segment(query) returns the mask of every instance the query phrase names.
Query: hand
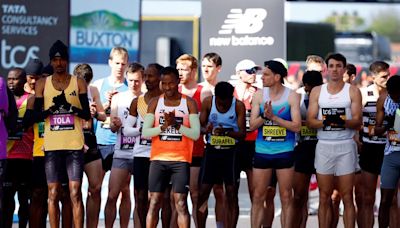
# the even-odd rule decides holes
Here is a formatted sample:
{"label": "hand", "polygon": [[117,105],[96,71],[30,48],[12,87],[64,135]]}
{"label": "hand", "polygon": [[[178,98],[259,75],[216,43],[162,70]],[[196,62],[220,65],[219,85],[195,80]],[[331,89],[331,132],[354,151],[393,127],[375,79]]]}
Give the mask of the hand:
{"label": "hand", "polygon": [[92,117],[96,117],[95,116],[97,112],[97,104],[95,102],[91,102],[90,105],[90,112]]}
{"label": "hand", "polygon": [[206,134],[214,132],[213,131],[213,124],[210,122],[208,122],[208,123],[205,130],[207,131],[205,132]]}
{"label": "hand", "polygon": [[113,120],[112,118],[111,122],[115,127],[120,128],[122,126],[122,122],[120,118],[118,117],[113,117]]}
{"label": "hand", "polygon": [[112,97],[119,92],[115,90],[109,90],[111,91],[107,91],[105,95],[105,96],[109,103],[111,103]]}
{"label": "hand", "polygon": [[164,118],[165,122],[164,123],[166,127],[175,125],[176,124],[175,115],[175,110],[172,110],[172,111],[168,113],[166,111],[164,114]]}
{"label": "hand", "polygon": [[272,103],[271,101],[267,101],[266,103],[265,101],[264,108],[264,117],[270,120],[272,120],[274,116],[272,107]]}
{"label": "hand", "polygon": [[225,130],[222,125],[223,124],[219,124],[218,127],[214,128],[213,133],[213,135],[221,136],[225,135]]}
{"label": "hand", "polygon": [[47,110],[51,113],[49,114],[54,114],[58,111],[59,107],[55,105],[52,106]]}

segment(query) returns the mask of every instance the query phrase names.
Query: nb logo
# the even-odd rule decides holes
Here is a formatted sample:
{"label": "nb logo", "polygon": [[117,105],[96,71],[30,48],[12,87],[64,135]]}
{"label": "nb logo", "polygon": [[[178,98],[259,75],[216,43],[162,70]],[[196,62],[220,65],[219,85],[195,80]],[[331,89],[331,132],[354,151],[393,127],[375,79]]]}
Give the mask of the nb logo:
{"label": "nb logo", "polygon": [[77,94],[75,90],[68,95],[72,96],[77,96]]}
{"label": "nb logo", "polygon": [[221,34],[232,34],[233,30],[237,34],[253,34],[259,32],[263,27],[263,21],[267,15],[267,10],[260,8],[249,8],[242,12],[242,9],[236,9],[231,9],[221,28],[218,33]]}

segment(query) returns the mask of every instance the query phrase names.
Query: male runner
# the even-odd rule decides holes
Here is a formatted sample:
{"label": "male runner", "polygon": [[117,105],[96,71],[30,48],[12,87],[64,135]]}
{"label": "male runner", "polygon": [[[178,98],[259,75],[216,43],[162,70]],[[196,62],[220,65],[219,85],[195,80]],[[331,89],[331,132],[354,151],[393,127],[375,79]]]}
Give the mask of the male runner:
{"label": "male runner", "polygon": [[[386,84],[387,92],[382,94],[378,99],[376,107],[377,114],[376,115],[376,124],[370,135],[374,135],[381,136],[386,130],[387,136],[384,152],[384,156],[381,171],[381,198],[379,210],[379,215],[378,219],[379,223],[379,227],[389,227],[390,208],[394,197],[398,189],[399,173],[400,138],[398,122],[400,117],[398,112],[400,101],[400,92],[399,88],[400,84],[400,76],[396,75],[390,77]],[[387,124],[383,124],[386,119]]]}
{"label": "male runner", "polygon": [[[128,193],[131,177],[133,173],[133,150],[136,138],[133,136],[125,136],[123,133],[123,129],[126,123],[126,121],[129,115],[129,109],[133,99],[141,95],[141,88],[143,81],[143,73],[144,69],[143,66],[137,63],[132,63],[127,68],[126,78],[128,85],[128,91],[119,93],[113,96],[111,104],[111,131],[117,133],[117,139],[114,150],[113,160],[109,182],[109,189],[107,201],[105,209],[105,223],[107,228],[112,228],[116,217],[116,202],[122,189],[128,189]],[[127,211],[120,211],[120,213],[128,213],[127,218],[130,217],[131,208],[130,195],[125,203],[130,206],[125,208]],[[130,220],[121,222],[121,227],[127,228]]]}
{"label": "male runner", "polygon": [[282,207],[281,223],[283,228],[288,225],[288,211],[292,196],[293,158],[293,152],[295,144],[295,133],[300,131],[301,119],[299,106],[300,104],[300,97],[295,91],[283,86],[283,78],[287,76],[287,70],[282,63],[272,60],[264,62],[265,67],[262,74],[263,85],[263,89],[254,94],[252,106],[250,124],[250,130],[258,129],[253,167],[253,196],[251,212],[251,221],[252,227],[260,227],[263,220],[263,205],[266,195],[266,187],[270,182],[272,173],[272,169],[276,169]]}
{"label": "male runner", "polygon": [[60,197],[61,177],[61,169],[65,163],[67,170],[69,182],[70,196],[72,204],[74,227],[78,228],[83,226],[83,207],[81,189],[81,182],[83,174],[83,153],[84,139],[82,125],[82,119],[87,120],[91,119],[87,94],[87,86],[84,80],[72,75],[68,74],[67,70],[69,57],[68,52],[68,47],[58,39],[52,46],[49,51],[49,57],[54,70],[54,74],[46,78],[39,79],[35,87],[35,96],[34,111],[37,113],[38,119],[45,119],[44,140],[45,158],[46,174],[48,186],[48,207],[50,223],[51,227],[59,227],[59,210],[58,201]]}
{"label": "male runner", "polygon": [[[135,209],[134,210],[134,227],[138,228],[142,228],[146,227],[146,217],[148,209],[148,182],[150,162],[151,138],[142,136],[142,129],[148,105],[152,99],[161,95],[160,82],[162,66],[156,63],[153,63],[148,65],[144,72],[145,84],[148,91],[143,95],[141,95],[133,100],[130,106],[129,115],[123,129],[123,134],[127,136],[136,136],[135,143],[133,150],[134,157],[133,162],[134,184]],[[162,212],[162,223],[168,227],[170,222],[170,214],[165,216],[165,211],[171,211],[169,210],[164,210],[165,207],[169,208],[170,206],[169,202],[164,202]],[[169,199],[169,197],[165,197],[164,198]]]}
{"label": "male runner", "polygon": [[[336,53],[328,56],[326,61],[328,68],[328,83],[314,88],[311,93],[307,119],[308,126],[318,130],[318,141],[315,154],[315,165],[317,176],[320,198],[318,215],[319,219],[319,225],[324,228],[332,225],[332,216],[331,197],[335,186],[343,200],[345,208],[344,215],[344,221],[345,227],[355,227],[355,210],[353,200],[353,191],[357,159],[357,148],[353,138],[355,131],[359,129],[361,125],[361,95],[359,89],[347,83],[343,82],[343,74],[345,70],[346,63],[346,59],[343,55]],[[335,176],[337,178],[336,187],[334,181]]]}
{"label": "male runner", "polygon": [[175,68],[169,67],[163,68],[161,79],[161,86],[164,93],[159,97],[153,99],[149,105],[148,110],[143,127],[143,137],[152,137],[151,159],[149,179],[150,203],[149,210],[147,216],[147,227],[156,227],[158,222],[158,214],[166,186],[171,180],[172,184],[172,192],[178,217],[177,221],[179,227],[190,227],[190,219],[187,206],[187,196],[189,181],[189,168],[192,156],[193,145],[193,141],[199,139],[200,127],[196,101],[178,92],[179,78],[179,73]]}
{"label": "male runner", "polygon": [[199,227],[205,227],[207,216],[207,203],[212,187],[216,184],[223,185],[225,190],[224,199],[224,225],[226,227],[235,227],[239,211],[237,192],[238,181],[236,164],[237,148],[238,140],[244,139],[245,135],[245,108],[243,103],[235,99],[233,95],[234,87],[227,82],[219,82],[215,88],[215,96],[207,97],[203,103],[201,113],[201,124],[207,136],[207,145],[201,170],[199,199],[198,206],[198,223]]}

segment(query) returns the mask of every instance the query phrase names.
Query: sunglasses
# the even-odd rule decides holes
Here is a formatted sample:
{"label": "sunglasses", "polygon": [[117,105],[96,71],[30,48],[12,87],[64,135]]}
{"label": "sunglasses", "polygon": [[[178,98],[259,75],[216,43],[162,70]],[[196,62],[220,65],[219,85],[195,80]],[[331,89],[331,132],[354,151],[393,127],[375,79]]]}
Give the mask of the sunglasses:
{"label": "sunglasses", "polygon": [[256,68],[252,68],[250,69],[243,70],[248,74],[254,74],[258,71],[257,70]]}

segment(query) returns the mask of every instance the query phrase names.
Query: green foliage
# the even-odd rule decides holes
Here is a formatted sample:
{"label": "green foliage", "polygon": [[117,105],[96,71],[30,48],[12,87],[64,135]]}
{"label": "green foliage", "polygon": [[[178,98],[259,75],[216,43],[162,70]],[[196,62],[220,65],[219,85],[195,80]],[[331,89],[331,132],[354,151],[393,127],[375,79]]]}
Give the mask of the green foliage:
{"label": "green foliage", "polygon": [[400,42],[400,19],[399,12],[394,9],[386,9],[388,10],[383,10],[378,12],[374,15],[373,15],[371,24],[369,28],[370,31],[374,31],[379,34],[385,36],[386,36],[393,42]]}
{"label": "green foliage", "polygon": [[324,22],[329,23],[335,26],[336,31],[356,31],[361,30],[365,23],[364,19],[358,16],[358,14],[355,10],[352,14],[345,12],[343,14],[339,14],[336,12],[334,12],[324,20]]}

